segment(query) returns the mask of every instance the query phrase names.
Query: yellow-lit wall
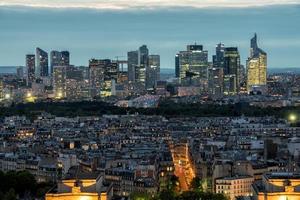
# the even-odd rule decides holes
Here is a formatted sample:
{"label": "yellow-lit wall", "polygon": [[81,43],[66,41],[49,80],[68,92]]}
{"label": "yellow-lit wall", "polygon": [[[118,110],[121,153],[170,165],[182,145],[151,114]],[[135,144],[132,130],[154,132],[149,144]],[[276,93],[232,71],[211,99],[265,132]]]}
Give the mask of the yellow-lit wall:
{"label": "yellow-lit wall", "polygon": [[266,194],[262,193],[259,193],[258,196],[257,200],[299,200],[300,198],[300,193],[287,193],[283,192],[281,193],[270,193]]}
{"label": "yellow-lit wall", "polygon": [[106,195],[98,195],[98,193],[77,193],[79,194],[71,193],[64,193],[62,194],[47,194],[46,196],[46,200],[107,200]]}

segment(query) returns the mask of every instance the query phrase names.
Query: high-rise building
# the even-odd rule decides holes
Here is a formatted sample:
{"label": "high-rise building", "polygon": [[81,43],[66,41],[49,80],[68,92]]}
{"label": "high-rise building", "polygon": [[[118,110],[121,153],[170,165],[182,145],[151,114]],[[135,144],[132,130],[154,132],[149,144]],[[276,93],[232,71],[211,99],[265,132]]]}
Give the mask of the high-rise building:
{"label": "high-rise building", "polygon": [[23,66],[18,66],[20,67],[17,67],[16,71],[17,73],[16,74],[18,78],[23,79],[24,77],[24,71]]}
{"label": "high-rise building", "polygon": [[33,81],[34,83],[35,77],[35,55],[31,54],[27,54],[29,55],[26,55],[26,61],[27,77],[27,85],[30,86]]}
{"label": "high-rise building", "polygon": [[146,45],[142,45],[139,49],[138,52],[138,65],[135,70],[136,80],[136,81],[140,83],[144,86],[145,86],[146,80],[146,69],[148,68],[149,60],[148,55],[149,57],[149,51]]}
{"label": "high-rise building", "polygon": [[68,51],[57,51],[53,50],[55,51],[51,51],[50,56],[50,72],[52,75],[53,71],[54,66],[69,66],[70,64],[70,55]]}
{"label": "high-rise building", "polygon": [[61,52],[57,51],[51,51],[50,56],[50,72],[52,76],[55,65],[56,66],[63,66],[65,65],[61,65]]}
{"label": "high-rise building", "polygon": [[204,80],[203,79],[207,80],[208,76],[208,52],[205,50],[203,50],[203,46],[195,44],[196,45],[188,45],[186,51],[180,51],[177,55],[176,53],[175,62],[175,68],[176,74],[180,81],[181,82],[183,82],[188,81],[189,83],[194,82],[190,80],[195,80],[197,85],[200,79]]}
{"label": "high-rise building", "polygon": [[250,56],[247,61],[247,91],[250,92],[253,90],[253,87],[257,87],[266,88],[267,80],[267,54],[257,46],[257,35],[255,34],[253,38],[251,40],[250,52]]}
{"label": "high-rise building", "polygon": [[61,51],[61,65],[67,66],[70,65],[70,55],[69,51]]}
{"label": "high-rise building", "polygon": [[138,56],[139,58],[138,53],[138,51],[131,51],[127,53],[128,61],[128,80],[131,82],[135,82],[135,76],[136,78],[135,71],[138,65],[138,59],[139,61]]}
{"label": "high-rise building", "polygon": [[157,87],[156,86],[156,82],[160,80],[160,56],[158,55],[149,55],[149,63],[148,67],[146,71],[146,88],[148,89]]}
{"label": "high-rise building", "polygon": [[48,71],[48,53],[43,50],[39,48],[36,48],[36,62],[35,73],[35,77],[38,78],[48,76],[49,72]]}
{"label": "high-rise building", "polygon": [[4,89],[3,85],[3,81],[4,80],[0,79],[0,102],[3,98],[4,100],[4,93],[3,89]]}
{"label": "high-rise building", "polygon": [[118,63],[112,61],[108,59],[92,59],[89,61],[90,77],[91,97],[110,96],[112,88],[117,79],[118,75]]}
{"label": "high-rise building", "polygon": [[176,54],[175,57],[175,77],[178,78],[180,77],[180,69],[179,58],[179,54]]}
{"label": "high-rise building", "polygon": [[[239,92],[240,84],[240,78],[239,80],[240,74],[240,57],[239,52],[237,47],[227,47],[229,48],[225,48],[224,59],[224,79],[227,78],[227,83],[230,83],[228,89],[230,88],[230,91],[227,91],[229,95],[230,94],[236,94]],[[224,92],[225,90],[225,79],[224,81]],[[235,86],[231,85],[233,84],[234,81]]]}
{"label": "high-rise building", "polygon": [[209,93],[211,97],[216,98],[221,98],[223,95],[223,83],[224,79],[223,74],[223,68],[219,67],[213,67],[208,70],[208,83]]}
{"label": "high-rise building", "polygon": [[224,44],[220,43],[218,45],[217,43],[216,50],[216,55],[213,56],[213,67],[219,67],[224,68],[224,60],[225,48]]}
{"label": "high-rise building", "polygon": [[53,73],[53,84],[54,94],[55,98],[61,99],[62,98],[66,98],[67,95],[66,94],[67,86],[66,88],[67,72],[67,67],[69,66],[54,66]]}

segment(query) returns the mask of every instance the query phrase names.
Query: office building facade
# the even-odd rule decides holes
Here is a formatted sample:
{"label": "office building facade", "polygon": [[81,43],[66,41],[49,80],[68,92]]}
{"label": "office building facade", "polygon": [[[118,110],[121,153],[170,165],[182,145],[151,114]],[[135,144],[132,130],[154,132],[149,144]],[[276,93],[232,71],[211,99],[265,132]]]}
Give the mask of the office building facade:
{"label": "office building facade", "polygon": [[[230,94],[234,95],[238,93],[239,92],[240,84],[240,55],[237,47],[227,47],[229,48],[225,48],[224,59],[224,91],[226,87],[226,94]],[[225,79],[226,76],[226,81]]]}
{"label": "office building facade", "polygon": [[48,53],[45,51],[39,48],[36,48],[36,59],[35,76],[36,78],[45,77],[49,75],[48,68]]}
{"label": "office building facade", "polygon": [[27,85],[30,86],[35,79],[35,55],[33,54],[29,54],[27,55],[26,56],[26,61],[27,77]]}
{"label": "office building facade", "polygon": [[257,44],[257,35],[255,34],[251,41],[250,56],[247,61],[247,91],[250,92],[254,90],[254,87],[261,87],[262,90],[265,90],[262,88],[266,88],[267,80],[267,53],[260,49]]}

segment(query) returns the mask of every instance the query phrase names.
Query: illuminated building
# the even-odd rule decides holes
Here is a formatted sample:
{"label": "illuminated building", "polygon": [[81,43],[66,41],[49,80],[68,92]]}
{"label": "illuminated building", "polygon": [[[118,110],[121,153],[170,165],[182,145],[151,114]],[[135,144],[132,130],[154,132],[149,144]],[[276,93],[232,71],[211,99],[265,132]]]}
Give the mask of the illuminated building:
{"label": "illuminated building", "polygon": [[70,65],[70,55],[69,51],[61,51],[61,64],[66,66]]}
{"label": "illuminated building", "polygon": [[35,129],[32,127],[19,127],[18,129],[17,127],[16,134],[16,138],[21,139],[21,140],[24,139],[32,138],[33,137],[35,133]]}
{"label": "illuminated building", "polygon": [[144,86],[145,86],[146,82],[146,71],[148,67],[149,63],[149,51],[146,45],[143,45],[139,48],[138,53],[138,65],[135,69],[135,77],[136,81],[140,83]]}
{"label": "illuminated building", "polygon": [[176,54],[175,57],[175,77],[178,78],[180,77],[180,69],[179,58],[179,54]]}
{"label": "illuminated building", "polygon": [[230,200],[235,200],[236,197],[241,196],[251,196],[252,194],[251,186],[254,180],[254,178],[250,176],[237,176],[235,177],[229,177],[219,178],[215,180],[215,192],[218,193],[224,194],[225,196],[229,197]]}
{"label": "illuminated building", "polygon": [[91,95],[92,98],[96,97],[105,96],[110,96],[112,88],[118,77],[118,63],[112,61],[108,59],[102,59],[104,60],[98,59],[91,59],[89,62],[90,75]]}
{"label": "illuminated building", "polygon": [[43,76],[48,76],[48,53],[39,48],[36,48],[36,59],[35,74],[36,78],[45,77]]}
{"label": "illuminated building", "polygon": [[70,55],[68,51],[51,51],[50,56],[50,71],[52,75],[54,67],[55,66],[66,66],[70,65]]}
{"label": "illuminated building", "polygon": [[54,94],[55,98],[59,99],[67,97],[66,96],[66,86],[67,66],[56,66],[54,67],[53,76],[53,84]]}
{"label": "illuminated building", "polygon": [[135,69],[137,68],[138,64],[138,51],[131,51],[127,53],[128,65],[128,80],[132,82],[135,82]]}
{"label": "illuminated building", "polygon": [[26,60],[27,76],[27,85],[29,85],[30,86],[33,81],[34,83],[35,77],[35,55],[31,54],[27,54],[29,55],[26,55]]}
{"label": "illuminated building", "polygon": [[283,172],[284,173],[280,173],[276,172],[278,173],[270,173],[264,174],[261,182],[255,182],[253,185],[253,194],[254,200],[299,200],[300,198],[300,174]]}
{"label": "illuminated building", "polygon": [[232,74],[228,74],[230,75],[224,75],[224,81],[223,85],[224,95],[235,95],[237,92],[237,83],[236,85],[237,80],[236,75]]}
{"label": "illuminated building", "polygon": [[[224,91],[226,95],[227,94],[235,94],[239,92],[240,84],[240,57],[239,52],[237,47],[227,47],[229,48],[225,48],[224,59]],[[231,84],[225,84],[225,80],[226,81]],[[226,91],[225,90],[226,89],[227,89],[230,88],[230,90]],[[230,87],[225,86],[225,85],[229,85]],[[226,76],[226,80],[225,79]]]}
{"label": "illuminated building", "polygon": [[177,55],[176,53],[175,62],[176,76],[178,77],[181,83],[186,82],[184,83],[193,84],[191,83],[198,84],[200,80],[201,79],[207,79],[208,59],[208,53],[205,49],[204,51],[202,45],[193,44],[195,45],[188,45],[186,51],[180,51]]}
{"label": "illuminated building", "polygon": [[4,89],[3,85],[3,81],[4,80],[0,79],[0,101],[4,99],[4,94],[3,89]]}
{"label": "illuminated building", "polygon": [[79,67],[69,66],[67,67],[66,76],[66,96],[68,100],[76,100],[84,98],[84,99],[88,99],[89,97],[89,81],[87,75],[88,77],[88,68],[86,67]]}
{"label": "illuminated building", "polygon": [[156,86],[157,81],[159,81],[160,77],[160,56],[158,55],[149,55],[149,63],[148,67],[146,71],[146,88],[148,89],[157,87]]}
{"label": "illuminated building", "polygon": [[217,68],[213,67],[208,70],[208,83],[209,93],[212,97],[217,98],[221,98],[223,95],[223,68]]}
{"label": "illuminated building", "polygon": [[216,55],[213,56],[213,67],[223,68],[224,66],[224,58],[225,48],[224,44],[220,43],[218,45],[217,43],[216,50]]}
{"label": "illuminated building", "polygon": [[257,40],[257,36],[255,33],[255,35],[251,40],[250,56],[247,61],[247,91],[250,92],[253,90],[253,87],[266,87],[267,81],[267,55],[264,51],[259,48],[258,49]]}
{"label": "illuminated building", "polygon": [[111,186],[106,186],[103,184],[104,178],[103,176],[93,173],[88,174],[79,172],[74,175],[70,177],[68,176],[63,180],[58,182],[57,187],[48,192],[45,197],[46,200],[108,200],[112,199],[113,191]]}

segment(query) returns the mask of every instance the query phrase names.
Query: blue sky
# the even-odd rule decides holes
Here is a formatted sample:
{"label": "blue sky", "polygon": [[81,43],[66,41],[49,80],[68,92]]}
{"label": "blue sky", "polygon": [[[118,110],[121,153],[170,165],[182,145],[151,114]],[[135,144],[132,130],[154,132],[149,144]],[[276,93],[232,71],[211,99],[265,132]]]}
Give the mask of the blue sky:
{"label": "blue sky", "polygon": [[[216,43],[223,42],[227,46],[238,46],[241,53],[243,65],[249,53],[249,40],[256,31],[259,38],[259,46],[267,52],[269,56],[268,62],[270,67],[300,67],[300,10],[299,1],[274,1],[262,0],[258,1],[220,0],[189,1],[165,0],[158,6],[158,0],[134,1],[123,0],[119,1],[89,0],[48,1],[42,0],[0,0],[0,66],[24,65],[26,53],[32,53],[37,46],[49,51],[53,49],[62,50],[69,50],[71,54],[71,62],[76,65],[87,65],[89,58],[113,58],[117,56],[126,56],[127,51],[136,49],[143,44],[147,44],[151,53],[161,55],[162,68],[174,68],[174,56],[178,50],[184,50],[187,44],[196,42],[204,45],[205,49],[209,50],[209,55],[212,56]],[[253,2],[260,2],[259,6],[254,6]]]}

